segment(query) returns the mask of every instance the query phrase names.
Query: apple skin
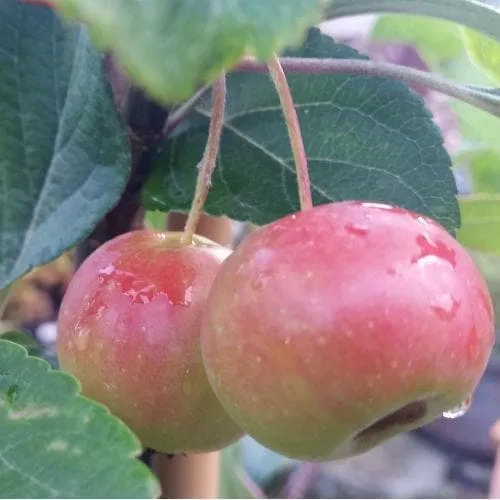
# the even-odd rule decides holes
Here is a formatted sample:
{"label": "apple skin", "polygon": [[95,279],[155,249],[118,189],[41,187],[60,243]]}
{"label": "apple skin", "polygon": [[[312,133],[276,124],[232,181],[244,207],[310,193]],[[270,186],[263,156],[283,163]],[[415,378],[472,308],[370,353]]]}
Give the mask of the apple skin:
{"label": "apple skin", "polygon": [[494,342],[493,311],[486,284],[469,255],[445,229],[431,219],[392,206],[353,201],[327,204],[280,219],[250,234],[224,263],[212,287],[202,325],[202,353],[209,380],[227,412],[248,434],[268,448],[291,458],[320,461],[360,454],[396,434],[416,428],[468,400],[485,369]]}
{"label": "apple skin", "polygon": [[220,449],[242,436],[243,432],[227,415],[216,398],[205,375],[200,348],[200,321],[209,290],[222,262],[232,251],[197,235],[193,245],[180,247],[180,233],[158,233],[142,230],[121,235],[99,247],[78,269],[64,297],[59,316],[57,346],[58,357],[62,368],[80,380],[84,395],[105,405],[134,431],[145,446],[164,453],[201,452]]}

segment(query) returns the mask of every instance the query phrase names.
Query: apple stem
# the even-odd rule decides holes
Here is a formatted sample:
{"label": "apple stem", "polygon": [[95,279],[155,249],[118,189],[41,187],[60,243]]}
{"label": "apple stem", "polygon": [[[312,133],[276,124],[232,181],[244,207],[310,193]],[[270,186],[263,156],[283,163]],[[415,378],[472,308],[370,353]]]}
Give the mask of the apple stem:
{"label": "apple stem", "polygon": [[305,150],[298,117],[292,95],[284,70],[278,57],[274,55],[275,56],[266,62],[269,72],[274,84],[280,100],[290,140],[291,147],[295,162],[299,195],[300,205],[302,211],[309,209],[313,207],[307,156]]}
{"label": "apple stem", "polygon": [[226,83],[225,74],[221,74],[223,75],[214,83],[212,91],[212,108],[208,139],[202,159],[198,167],[198,175],[194,197],[184,230],[183,239],[183,244],[191,244],[198,224],[203,212],[203,208],[205,204],[211,184],[212,174],[215,168],[219,151],[224,121],[226,94]]}

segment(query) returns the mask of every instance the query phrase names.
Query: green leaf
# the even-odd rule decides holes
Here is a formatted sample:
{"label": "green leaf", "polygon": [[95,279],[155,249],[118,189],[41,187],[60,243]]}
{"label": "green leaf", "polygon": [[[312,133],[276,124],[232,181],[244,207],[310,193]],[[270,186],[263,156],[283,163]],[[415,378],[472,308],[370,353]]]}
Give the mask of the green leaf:
{"label": "green leaf", "polygon": [[9,498],[151,498],[159,495],[159,488],[155,478],[146,466],[135,458],[141,450],[138,439],[119,420],[111,416],[105,408],[78,395],[78,384],[74,378],[64,373],[50,369],[48,363],[40,359],[28,357],[25,349],[8,341],[0,340],[0,497]]}
{"label": "green leaf", "polygon": [[486,71],[489,76],[497,82],[500,82],[500,43],[496,40],[469,29],[461,29],[467,51],[473,62]]}
{"label": "green leaf", "polygon": [[9,341],[17,344],[25,348],[30,356],[38,357],[46,360],[50,364],[52,368],[60,368],[56,354],[53,349],[48,348],[38,341],[38,339],[26,331],[7,331],[0,334],[0,339]]}
{"label": "green leaf", "polygon": [[[496,117],[489,114],[482,110],[463,102],[456,100],[452,100],[451,104],[458,117],[460,125],[460,131],[466,141],[476,143],[481,147],[494,148],[499,148],[498,138],[500,134],[500,120]],[[484,87],[493,84],[487,74],[470,61],[466,54],[464,48],[462,57],[455,60],[441,69],[445,76],[454,80],[462,82],[469,85],[473,84],[480,85]],[[496,105],[492,102],[492,108]]]}
{"label": "green leaf", "polygon": [[[421,100],[402,83],[376,78],[339,75],[296,75],[289,75],[289,80],[296,103],[309,161],[313,195],[316,204],[345,199],[362,199],[394,203],[433,217],[452,231],[459,225],[459,213],[450,159],[442,144],[442,137]],[[287,133],[277,95],[267,75],[238,73],[228,76],[228,102],[219,160],[206,206],[207,211],[215,215],[226,214],[232,218],[264,224],[299,208],[294,164]],[[202,155],[207,136],[210,103],[208,98],[196,107],[192,127],[169,139],[143,192],[143,200],[147,208],[165,210],[188,210],[194,189],[197,164]],[[294,55],[314,57],[360,58],[359,54],[349,47],[335,43],[317,30],[311,30],[307,43]]]}
{"label": "green leaf", "polygon": [[36,338],[27,332],[23,331],[10,331],[0,334],[0,338],[17,344],[25,348],[30,356],[40,357],[39,354],[43,348]]}
{"label": "green leaf", "polygon": [[264,498],[262,493],[245,471],[242,464],[241,447],[241,442],[238,442],[224,449],[222,453],[220,471],[220,484],[219,497],[223,499],[241,499]]}
{"label": "green leaf", "polygon": [[459,161],[466,161],[470,172],[472,183],[473,192],[476,194],[500,194],[500,150],[484,149],[462,154]]}
{"label": "green leaf", "polygon": [[500,197],[481,197],[471,196],[460,199],[460,207],[462,219],[462,226],[458,232],[457,237],[461,244],[471,249],[477,250],[498,255],[500,255]]}
{"label": "green leaf", "polygon": [[156,211],[151,211],[146,213],[145,218],[145,222],[146,226],[158,231],[164,231],[166,227],[167,220],[164,212]]}
{"label": "green leaf", "polygon": [[131,77],[154,97],[166,103],[188,99],[202,83],[211,82],[222,70],[235,64],[245,55],[253,55],[260,59],[266,59],[291,44],[300,43],[307,28],[320,20],[321,8],[326,0],[290,0],[283,2],[264,0],[126,0],[53,0],[55,4],[65,16],[83,21],[88,24],[94,40],[100,47],[114,51]]}
{"label": "green leaf", "polygon": [[117,114],[110,89],[103,72],[101,55],[92,47],[85,31],[78,26],[68,27],[62,24],[50,9],[13,0],[1,0],[0,5],[0,130],[0,274],[0,288],[13,281],[35,266],[48,262],[84,238],[109,209],[114,206],[125,186],[129,173],[129,155],[123,127]]}
{"label": "green leaf", "polygon": [[374,41],[395,42],[407,43],[416,47],[431,67],[436,69],[448,61],[461,56],[463,52],[463,45],[459,26],[454,23],[437,19],[418,16],[383,15],[379,19],[372,30],[371,37]]}
{"label": "green leaf", "polygon": [[406,13],[436,17],[462,24],[500,40],[500,9],[483,1],[475,0],[332,0],[326,16],[332,18],[371,13]]}
{"label": "green leaf", "polygon": [[500,255],[500,150],[485,149],[466,153],[456,159],[466,165],[470,171],[473,193],[472,195],[463,197],[460,201],[462,217],[462,226],[457,235],[460,242],[465,246],[474,250]]}

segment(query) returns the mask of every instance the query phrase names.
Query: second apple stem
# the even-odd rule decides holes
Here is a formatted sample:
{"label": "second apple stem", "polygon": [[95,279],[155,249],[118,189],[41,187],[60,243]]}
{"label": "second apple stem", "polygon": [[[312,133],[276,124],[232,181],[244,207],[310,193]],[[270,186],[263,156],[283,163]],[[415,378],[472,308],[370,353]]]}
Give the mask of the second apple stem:
{"label": "second apple stem", "polygon": [[307,156],[305,150],[298,117],[290,88],[279,58],[276,55],[267,62],[269,72],[278,93],[286,123],[296,167],[299,196],[301,210],[307,210],[313,207]]}
{"label": "second apple stem", "polygon": [[198,167],[199,171],[193,200],[183,233],[183,244],[191,244],[201,217],[211,184],[212,174],[215,168],[219,151],[224,119],[226,95],[226,84],[225,73],[213,84],[212,97],[212,108],[210,125],[208,138],[202,159]]}

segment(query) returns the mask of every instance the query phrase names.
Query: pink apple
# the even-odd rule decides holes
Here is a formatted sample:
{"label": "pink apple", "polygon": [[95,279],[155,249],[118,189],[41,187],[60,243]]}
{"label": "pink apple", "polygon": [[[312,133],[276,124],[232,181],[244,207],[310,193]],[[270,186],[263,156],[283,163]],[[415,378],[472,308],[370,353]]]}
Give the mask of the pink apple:
{"label": "pink apple", "polygon": [[61,366],[80,380],[85,395],[104,404],[136,433],[145,446],[165,453],[198,452],[219,449],[240,437],[242,432],[221,407],[209,384],[204,371],[200,349],[200,321],[209,290],[223,260],[230,254],[230,250],[201,237],[196,237],[193,246],[180,246],[180,233],[157,233],[144,230],[121,235],[97,249],[80,267],[69,286],[60,310],[57,349]]}
{"label": "pink apple", "polygon": [[290,457],[309,460],[324,460],[358,454],[401,432],[415,428],[468,401],[486,366],[494,340],[492,304],[484,280],[468,254],[444,228],[426,217],[387,205],[358,202],[326,204],[276,221],[252,233],[224,263],[210,293],[202,328],[202,352],[209,380],[228,414],[248,433],[265,446]]}

